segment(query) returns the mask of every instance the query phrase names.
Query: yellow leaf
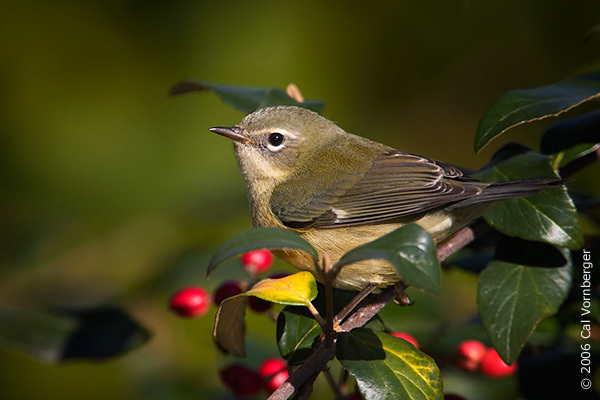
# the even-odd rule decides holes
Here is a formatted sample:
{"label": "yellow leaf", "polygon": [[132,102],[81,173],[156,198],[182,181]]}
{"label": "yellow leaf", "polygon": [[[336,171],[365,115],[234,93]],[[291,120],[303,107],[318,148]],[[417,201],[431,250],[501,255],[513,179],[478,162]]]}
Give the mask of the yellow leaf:
{"label": "yellow leaf", "polygon": [[265,279],[258,282],[249,290],[242,295],[251,295],[275,303],[287,305],[294,305],[305,306],[317,297],[317,289],[316,282],[312,274],[306,271],[302,271],[292,275],[277,279]]}
{"label": "yellow leaf", "polygon": [[310,272],[304,271],[278,279],[264,279],[255,284],[251,289],[244,293],[225,299],[221,304],[216,315],[213,335],[216,343],[229,353],[238,357],[246,357],[244,334],[244,321],[245,311],[248,301],[247,296],[255,296],[264,300],[280,304],[306,306],[317,297],[317,288],[315,279]]}

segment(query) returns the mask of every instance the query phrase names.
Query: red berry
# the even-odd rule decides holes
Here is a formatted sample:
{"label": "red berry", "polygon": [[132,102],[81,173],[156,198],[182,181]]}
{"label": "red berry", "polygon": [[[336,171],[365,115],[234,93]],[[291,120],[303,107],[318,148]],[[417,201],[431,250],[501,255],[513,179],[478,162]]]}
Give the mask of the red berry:
{"label": "red berry", "polygon": [[473,371],[477,370],[488,349],[483,343],[477,340],[465,340],[458,345],[455,356],[455,362],[457,366],[467,371]]}
{"label": "red berry", "polygon": [[208,311],[210,304],[210,298],[207,292],[202,287],[189,287],[180,290],[173,294],[170,300],[169,305],[173,312],[183,317],[190,318],[204,315]]}
{"label": "red berry", "polygon": [[506,364],[500,357],[496,350],[490,347],[482,359],[480,365],[480,369],[483,374],[489,377],[496,378],[501,378],[509,376],[513,374],[517,369],[517,361],[511,365]]}
{"label": "red berry", "polygon": [[289,375],[287,369],[287,364],[285,360],[278,358],[269,358],[264,360],[259,369],[259,375],[263,378],[265,390],[270,394],[272,393],[288,379]]}
{"label": "red berry", "polygon": [[259,393],[263,386],[263,380],[259,374],[259,373],[241,364],[233,364],[220,371],[220,376],[223,383],[238,397],[252,397]]}
{"label": "red berry", "polygon": [[408,334],[403,332],[394,332],[389,334],[393,336],[404,340],[407,341],[412,344],[417,348],[419,348],[418,342],[417,342],[415,338]]}
{"label": "red berry", "polygon": [[248,302],[249,300],[248,306],[255,312],[260,313],[264,312],[268,310],[272,307],[272,303],[270,302],[254,296],[247,296],[249,297]]}
{"label": "red berry", "polygon": [[229,297],[237,295],[243,292],[240,282],[233,280],[227,280],[222,283],[215,291],[213,294],[213,299],[214,303],[218,306],[222,303],[222,301]]}
{"label": "red berry", "polygon": [[241,263],[244,269],[253,275],[261,273],[269,269],[272,264],[273,260],[273,256],[271,252],[267,250],[258,250],[253,252],[244,253],[241,258]]}

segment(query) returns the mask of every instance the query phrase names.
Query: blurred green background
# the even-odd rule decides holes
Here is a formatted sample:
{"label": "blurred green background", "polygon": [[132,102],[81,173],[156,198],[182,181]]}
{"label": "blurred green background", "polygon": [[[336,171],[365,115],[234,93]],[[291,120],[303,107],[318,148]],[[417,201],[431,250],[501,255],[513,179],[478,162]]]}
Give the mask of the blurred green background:
{"label": "blurred green background", "polygon": [[[218,382],[217,368],[234,361],[217,353],[211,338],[214,309],[202,319],[182,321],[166,311],[169,294],[185,285],[202,285],[211,289],[227,276],[244,277],[235,262],[222,266],[208,282],[204,281],[207,259],[224,240],[250,226],[245,190],[229,141],[207,132],[208,126],[236,124],[243,116],[209,94],[167,97],[168,89],[181,79],[194,78],[225,84],[281,87],[296,82],[306,98],[326,100],[325,116],[338,122],[346,130],[409,151],[474,169],[481,167],[502,143],[519,140],[536,149],[546,121],[515,129],[477,155],[471,150],[477,122],[495,98],[508,89],[536,87],[552,83],[599,59],[600,38],[583,39],[600,21],[600,5],[597,0],[564,2],[530,1],[363,2],[113,1],[96,2],[42,1],[4,2],[0,16],[0,247],[0,305],[25,308],[78,307],[107,303],[121,305],[154,333],[151,342],[130,354],[101,363],[71,362],[64,365],[46,365],[12,350],[0,350],[0,399],[162,399],[233,398]],[[476,277],[453,270],[444,277],[441,297],[419,296],[414,309],[387,311],[389,326],[410,332],[426,345],[438,323],[460,323],[474,313]],[[273,324],[264,315],[248,315],[249,365],[257,366],[263,357],[276,355]],[[580,174],[574,185],[584,192],[597,191],[598,166]],[[445,386],[459,391],[463,379],[449,376]],[[484,381],[464,387],[466,396]],[[515,388],[512,380],[503,390]]]}

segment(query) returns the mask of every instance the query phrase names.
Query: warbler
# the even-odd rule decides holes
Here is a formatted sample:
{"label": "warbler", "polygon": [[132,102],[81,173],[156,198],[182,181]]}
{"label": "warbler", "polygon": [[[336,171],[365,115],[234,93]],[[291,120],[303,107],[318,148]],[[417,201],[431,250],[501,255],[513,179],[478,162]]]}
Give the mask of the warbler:
{"label": "warbler", "polygon": [[[277,106],[260,109],[248,115],[237,126],[209,128],[213,132],[233,140],[237,161],[246,184],[253,225],[259,227],[278,227],[294,231],[309,242],[321,255],[327,253],[333,264],[349,250],[378,238],[408,223],[418,223],[439,243],[492,208],[498,200],[530,195],[564,182],[553,178],[486,183],[470,177],[459,168],[425,157],[404,152],[374,141],[346,132],[331,121],[312,111],[295,106]],[[381,260],[368,260],[344,266],[337,276],[333,286],[348,290],[360,290],[368,284],[383,286],[392,285],[403,279],[390,264]],[[319,279],[321,275],[308,254],[297,250],[281,250],[274,253],[301,270],[309,270]]]}

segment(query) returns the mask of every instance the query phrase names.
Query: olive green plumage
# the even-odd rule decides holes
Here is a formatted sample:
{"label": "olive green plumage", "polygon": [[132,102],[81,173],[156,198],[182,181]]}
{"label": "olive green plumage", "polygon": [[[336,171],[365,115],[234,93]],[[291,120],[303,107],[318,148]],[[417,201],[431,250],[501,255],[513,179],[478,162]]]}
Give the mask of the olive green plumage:
{"label": "olive green plumage", "polygon": [[[249,115],[234,127],[215,127],[210,130],[233,140],[238,163],[247,187],[252,219],[254,226],[280,227],[295,231],[313,245],[321,254],[327,253],[333,263],[351,249],[375,239],[407,223],[415,222],[428,231],[436,242],[440,242],[488,211],[501,199],[531,195],[547,187],[562,184],[560,180],[547,178],[496,183],[485,183],[465,175],[460,169],[428,158],[403,152],[382,144],[348,133],[317,113],[299,107],[279,106],[261,109]],[[334,284],[339,288],[359,290],[368,284],[391,285],[401,279],[392,266],[383,261],[370,260],[343,267]],[[312,271],[320,279],[309,257],[300,251],[277,251],[278,255],[299,269]]]}

